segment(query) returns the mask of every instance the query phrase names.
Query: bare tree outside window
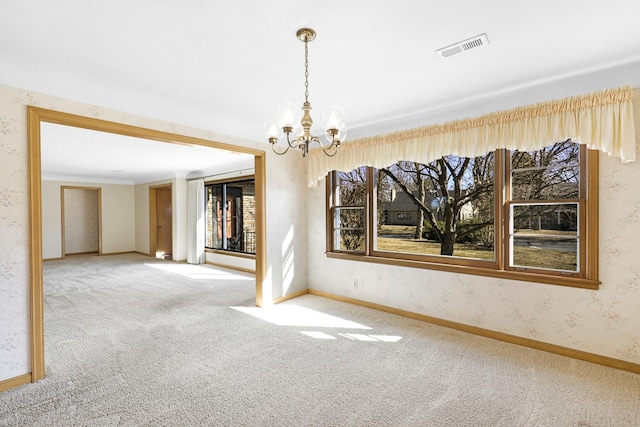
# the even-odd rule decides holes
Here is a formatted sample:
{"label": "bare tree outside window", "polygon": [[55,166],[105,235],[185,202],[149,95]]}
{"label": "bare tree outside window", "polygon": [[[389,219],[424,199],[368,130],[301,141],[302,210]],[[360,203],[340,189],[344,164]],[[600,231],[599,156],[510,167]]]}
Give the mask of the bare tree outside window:
{"label": "bare tree outside window", "polygon": [[[494,225],[494,199],[493,195],[494,157],[493,152],[474,158],[447,156],[428,164],[422,164],[414,162],[399,162],[381,170],[382,174],[407,198],[412,202],[417,214],[413,224],[414,228],[413,240],[434,240],[439,246],[437,254],[451,256],[464,245],[468,251],[473,248],[471,257],[493,258],[492,229]],[[422,252],[418,247],[418,252],[433,253],[433,245],[424,244]],[[378,234],[379,249],[385,250],[384,234]]]}
{"label": "bare tree outside window", "polygon": [[336,196],[336,203],[334,217],[336,235],[334,238],[336,249],[352,252],[364,252],[366,239],[365,230],[367,194],[366,175],[366,168],[361,168],[346,172],[339,172],[337,177],[338,183],[338,190]]}

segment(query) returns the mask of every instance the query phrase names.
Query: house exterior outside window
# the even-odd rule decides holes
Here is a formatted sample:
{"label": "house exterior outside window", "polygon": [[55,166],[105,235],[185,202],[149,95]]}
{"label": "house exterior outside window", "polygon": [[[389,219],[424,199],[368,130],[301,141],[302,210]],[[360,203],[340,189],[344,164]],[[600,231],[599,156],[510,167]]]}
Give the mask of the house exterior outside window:
{"label": "house exterior outside window", "polygon": [[206,219],[205,247],[208,249],[250,254],[255,254],[255,179],[246,180],[220,183],[212,183],[205,185]]}

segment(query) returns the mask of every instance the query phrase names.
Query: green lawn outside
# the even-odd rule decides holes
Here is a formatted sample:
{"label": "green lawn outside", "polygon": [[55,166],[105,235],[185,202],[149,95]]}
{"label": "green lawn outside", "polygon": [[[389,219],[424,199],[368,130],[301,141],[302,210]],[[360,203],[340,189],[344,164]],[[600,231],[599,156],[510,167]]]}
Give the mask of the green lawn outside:
{"label": "green lawn outside", "polygon": [[[377,250],[414,254],[440,255],[440,244],[436,242],[414,238],[415,226],[405,226],[383,225],[378,233]],[[514,258],[519,265],[559,270],[576,271],[576,253],[550,249],[543,249],[535,247],[522,247],[516,246],[514,250]],[[459,257],[490,260],[495,259],[493,250],[486,249],[473,244],[456,244],[454,248],[454,256]],[[575,232],[566,232],[551,230],[543,230],[542,232],[536,231],[536,234],[546,234],[575,236]],[[532,230],[519,230],[524,234],[531,234]]]}

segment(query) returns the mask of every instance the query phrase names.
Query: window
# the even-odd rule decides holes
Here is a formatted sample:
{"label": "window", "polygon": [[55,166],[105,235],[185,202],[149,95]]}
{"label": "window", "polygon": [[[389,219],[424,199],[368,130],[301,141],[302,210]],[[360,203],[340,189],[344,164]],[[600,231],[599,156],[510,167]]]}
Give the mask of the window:
{"label": "window", "polygon": [[485,260],[494,260],[493,230],[495,221],[493,188],[494,184],[494,154],[490,153],[473,159],[454,156],[446,156],[428,165],[412,162],[399,162],[376,172],[377,187],[374,201],[376,209],[380,211],[374,233],[375,238],[371,253],[378,255],[419,260],[431,258],[434,262],[451,262],[441,256]]}
{"label": "window", "polygon": [[585,199],[581,197],[580,178],[580,150],[578,145],[567,141],[532,152],[510,152],[509,172],[510,176],[511,197],[506,202],[509,220],[508,241],[508,251],[509,267],[550,270],[575,273],[580,271],[579,258],[581,231],[579,226],[585,221],[580,216]]}
{"label": "window", "polygon": [[365,249],[366,233],[365,234],[367,189],[366,182],[366,168],[361,168],[350,172],[341,174],[341,178],[337,185],[337,190],[335,193],[333,225],[333,243],[332,250],[345,252],[358,253],[364,253]]}
{"label": "window", "polygon": [[333,172],[328,179],[327,246],[329,256],[368,261],[590,288],[597,287],[597,152],[587,150],[585,146],[566,140],[532,152],[500,150],[472,158],[449,155],[428,164],[404,161],[379,169],[363,167],[349,172]]}
{"label": "window", "polygon": [[205,245],[206,249],[212,249],[251,254],[255,254],[255,179],[246,180],[222,183],[213,183],[205,186],[206,208],[206,238]]}

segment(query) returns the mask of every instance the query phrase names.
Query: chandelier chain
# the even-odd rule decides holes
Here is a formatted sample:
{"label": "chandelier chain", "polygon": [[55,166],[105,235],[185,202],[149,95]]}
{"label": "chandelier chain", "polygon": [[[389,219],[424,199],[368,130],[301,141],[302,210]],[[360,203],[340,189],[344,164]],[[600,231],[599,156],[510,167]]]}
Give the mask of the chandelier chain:
{"label": "chandelier chain", "polygon": [[308,43],[306,39],[305,39],[304,43],[305,47],[305,102],[309,103],[308,102],[309,92],[308,88],[309,86],[308,78],[309,74],[308,67]]}

